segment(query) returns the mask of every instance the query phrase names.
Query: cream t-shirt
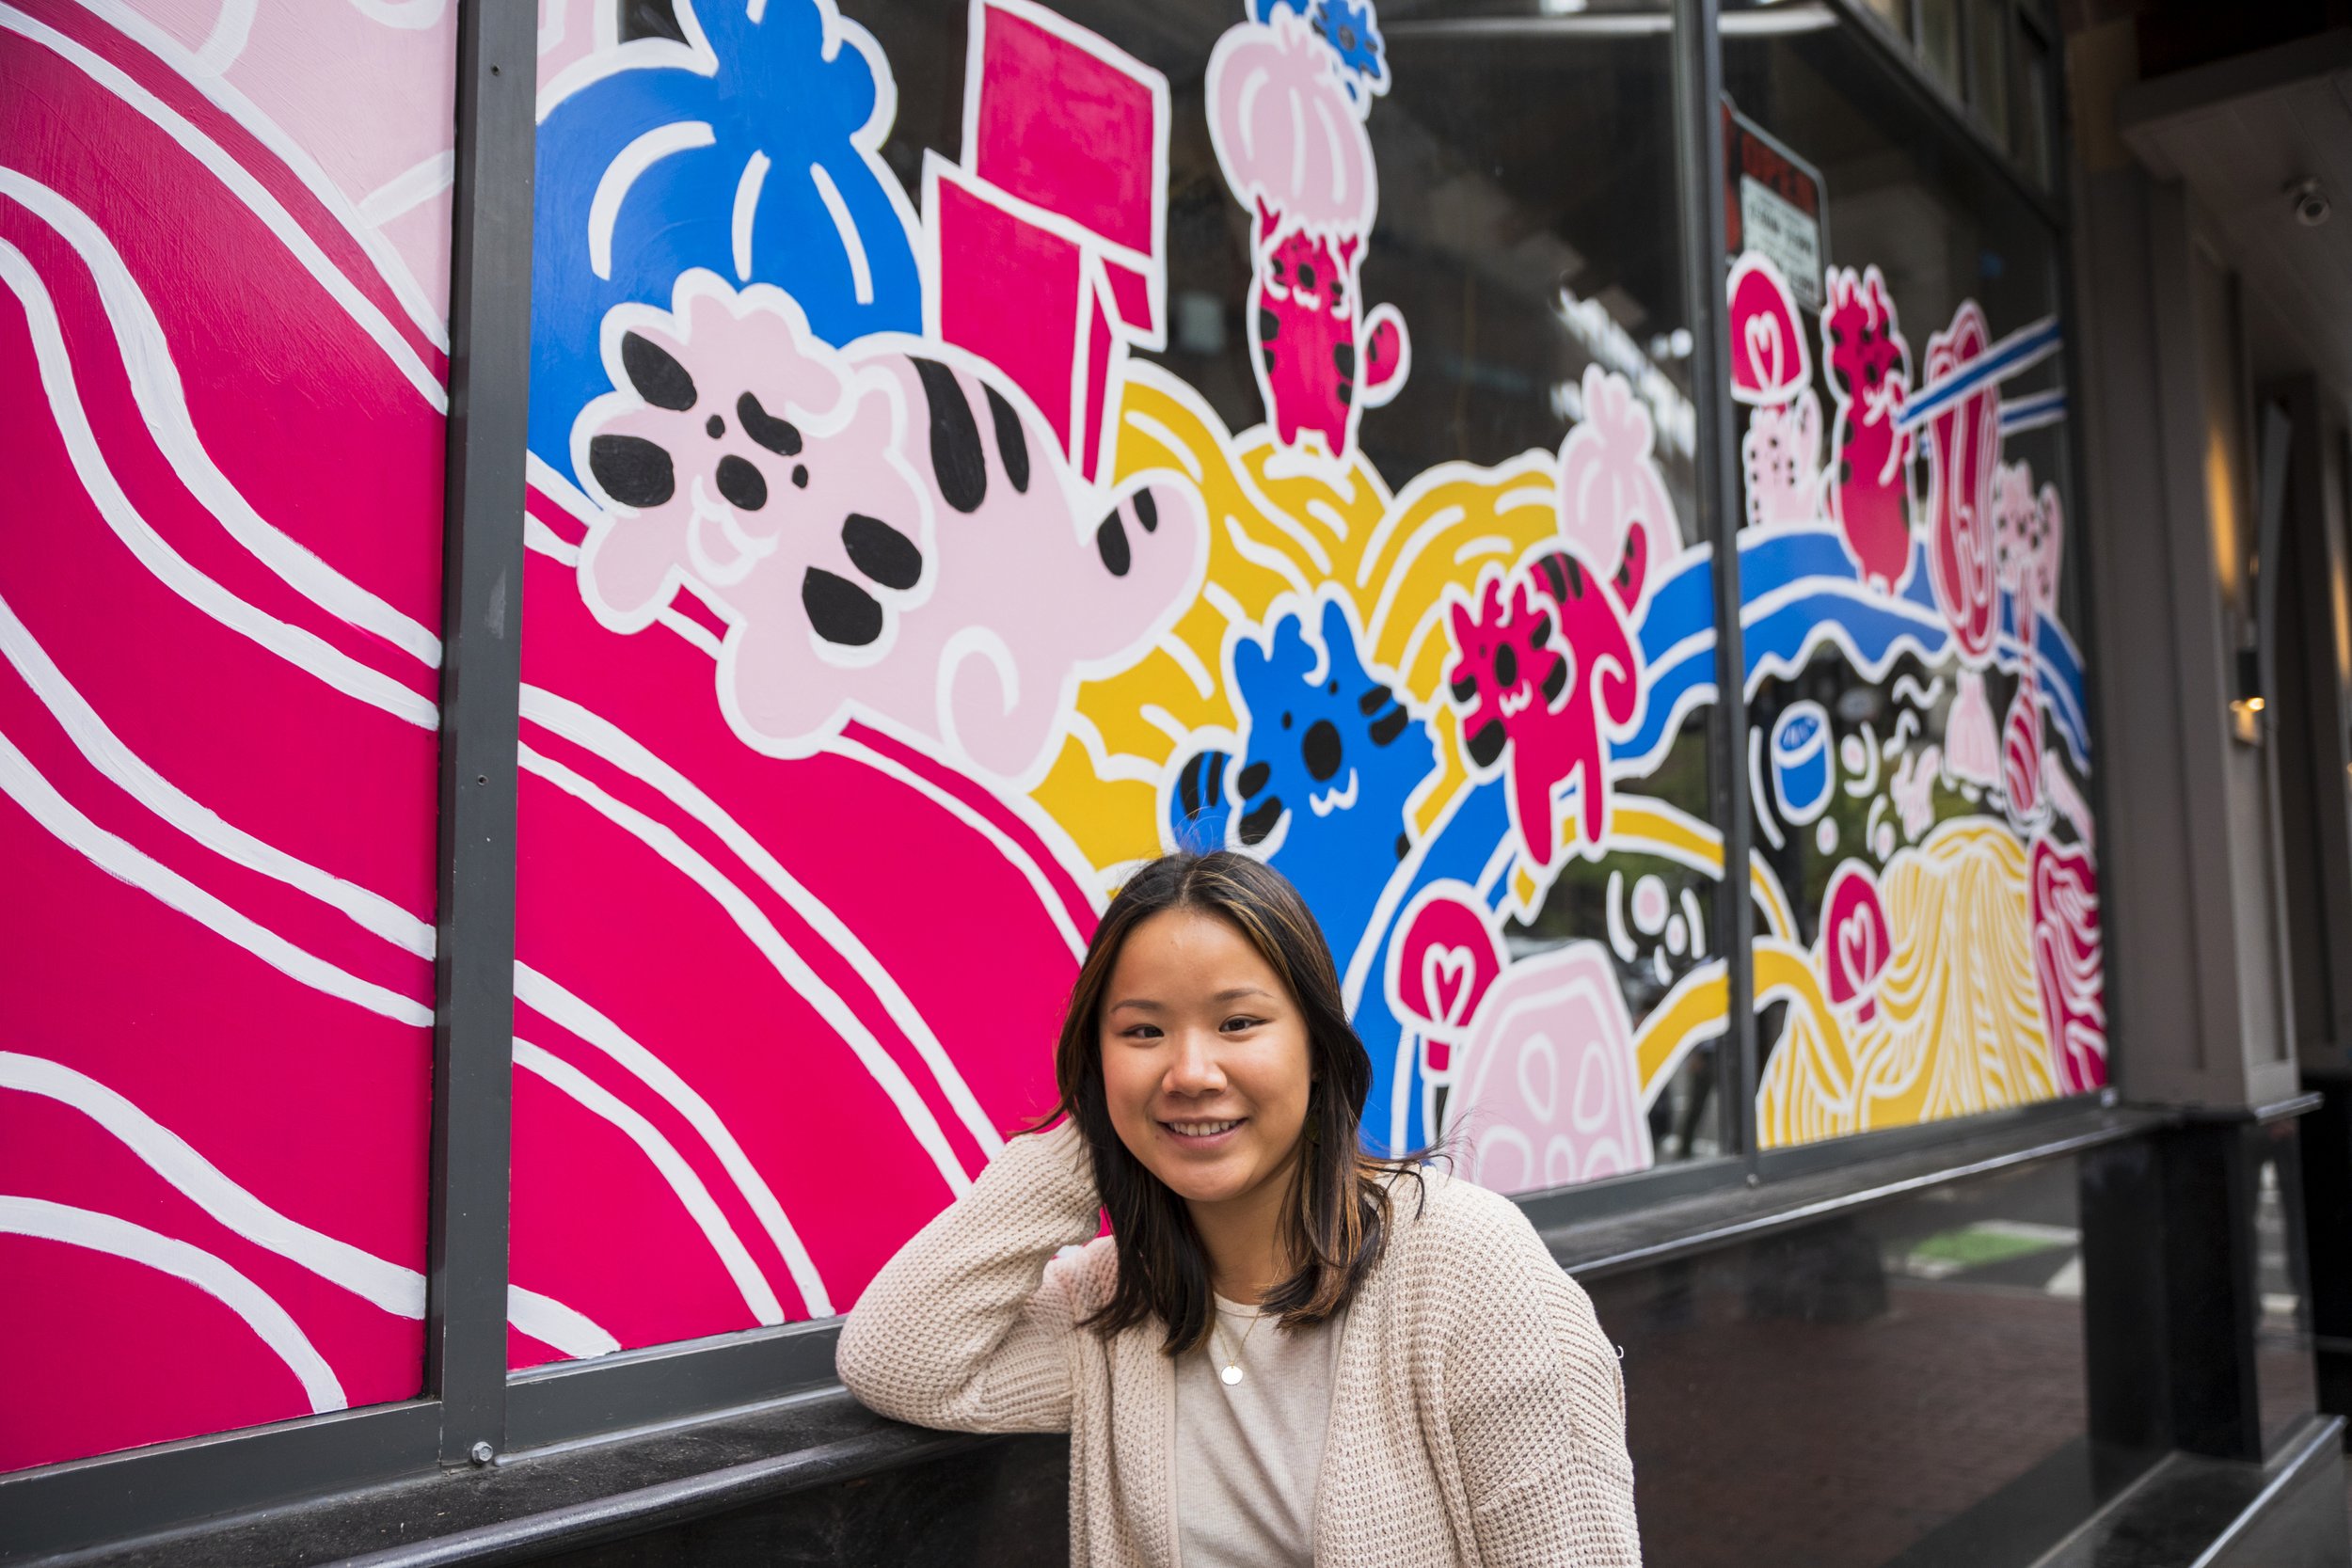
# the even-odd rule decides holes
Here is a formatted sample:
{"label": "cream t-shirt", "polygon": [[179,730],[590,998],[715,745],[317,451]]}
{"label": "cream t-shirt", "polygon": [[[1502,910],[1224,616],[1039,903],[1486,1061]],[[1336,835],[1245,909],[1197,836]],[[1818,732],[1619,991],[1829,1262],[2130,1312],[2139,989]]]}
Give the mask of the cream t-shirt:
{"label": "cream t-shirt", "polygon": [[[1217,1323],[1206,1346],[1178,1357],[1176,1369],[1175,1506],[1179,1568],[1312,1568],[1312,1529],[1343,1315],[1320,1324],[1285,1332],[1275,1315],[1216,1296]],[[1245,1374],[1237,1384],[1224,1384],[1219,1373],[1232,1361]]]}

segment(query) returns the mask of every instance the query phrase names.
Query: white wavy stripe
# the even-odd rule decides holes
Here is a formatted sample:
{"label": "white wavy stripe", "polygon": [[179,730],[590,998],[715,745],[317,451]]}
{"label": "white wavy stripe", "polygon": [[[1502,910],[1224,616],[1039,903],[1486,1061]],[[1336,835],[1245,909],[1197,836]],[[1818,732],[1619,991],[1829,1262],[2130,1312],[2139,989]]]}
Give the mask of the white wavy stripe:
{"label": "white wavy stripe", "polygon": [[376,187],[361,199],[356,211],[365,223],[377,227],[399,217],[452,188],[454,175],[454,150],[444,150],[432,154]]}
{"label": "white wavy stripe", "polygon": [[83,407],[53,300],[28,259],[12,245],[0,241],[0,276],[24,307],[47,401],[76,473],[90,499],[120,541],[160,581],[198,610],[336,689],[426,730],[437,730],[438,713],[435,702],[337,649],[310,632],[272,616],[229,592],[177,553],[137,512],[112,475]]}
{"label": "white wavy stripe", "polygon": [[711,832],[851,967],[920,1056],[964,1127],[992,1158],[1003,1147],[1002,1136],[922,1015],[887,966],[877,958],[844,921],[786,869],[762,843],[691,780],[609,720],[569,700],[527,683],[520,693],[521,716],[575,744],[652,788]]}
{"label": "white wavy stripe", "polygon": [[507,1291],[508,1321],[515,1328],[575,1359],[609,1354],[622,1348],[616,1338],[586,1315],[547,1295],[510,1284]]}
{"label": "white wavy stripe", "polygon": [[420,1320],[425,1312],[425,1281],[421,1273],[390,1262],[286,1217],[233,1181],[189,1144],[119,1092],[63,1064],[19,1053],[0,1052],[0,1087],[52,1099],[88,1117],[169,1184],[229,1230],[397,1316]]}
{"label": "white wavy stripe", "polygon": [[157,55],[212,103],[275,153],[367,256],[417,330],[442,352],[449,348],[446,325],[420,279],[375,225],[394,214],[376,215],[357,205],[304,145],[225,78],[245,52],[256,0],[227,0],[211,37],[194,53],[124,0],[81,0],[86,5]]}
{"label": "white wavy stripe", "polygon": [[126,376],[147,429],[172,467],[178,479],[245,548],[296,593],[330,614],[384,639],[433,668],[440,664],[441,641],[432,630],[348,578],[305,546],[266,521],[212,460],[198,432],[161,323],[111,241],[88,214],[56,192],[11,169],[0,166],[0,195],[23,204],[62,236],[92,274],[123,361]]}
{"label": "white wavy stripe", "polygon": [[257,1285],[223,1260],[189,1243],[165,1236],[112,1215],[35,1198],[0,1195],[0,1232],[39,1238],[110,1254],[182,1278],[211,1295],[233,1311],[298,1379],[313,1414],[342,1409],[349,1403],[335,1374],[289,1313]]}
{"label": "white wavy stripe", "polygon": [[919,792],[986,839],[1030,885],[1046,915],[1061,935],[1073,957],[1083,959],[1088,942],[1071,918],[1062,898],[1040,866],[1000,829],[958,797],[864,743],[846,737],[837,737],[826,745],[824,751],[868,766]]}
{"label": "white wavy stripe", "polygon": [[[181,74],[192,76],[199,73],[216,74],[229,69],[245,53],[258,8],[258,0],[223,0],[212,28]],[[109,6],[114,0],[86,0],[86,5]]]}
{"label": "white wavy stripe", "polygon": [[649,1120],[571,1064],[518,1036],[513,1040],[514,1065],[532,1072],[628,1137],[653,1164],[719,1257],[757,1323],[773,1326],[786,1321],[781,1304],[708,1188],[675,1147]]}
{"label": "white wavy stripe", "polygon": [[714,1108],[663,1060],[581,1000],[520,960],[515,966],[516,999],[586,1044],[601,1052],[675,1111],[703,1138],[762,1224],[785,1261],[802,1298],[814,1317],[831,1316],[834,1310],[818,1270],[772,1191]]}
{"label": "white wavy stripe", "polygon": [[436,928],[388,899],[301,860],[232,825],[173,784],[120,741],[87,701],[69,682],[5,600],[0,598],[0,649],[90,765],[147,809],[204,848],[326,903],[365,929],[423,958],[435,955]]}
{"label": "white wavy stripe", "polygon": [[50,784],[5,735],[0,735],[0,790],[23,807],[43,830],[113,877],[158,899],[301,984],[402,1023],[429,1028],[435,1017],[431,1006],[346,973],[277,934],[89,819]]}
{"label": "white wavy stripe", "polygon": [[[437,412],[447,413],[447,390],[391,322],[362,293],[255,177],[180,115],[110,62],[10,6],[0,4],[0,29],[15,32],[55,52],[122,103],[149,119],[219,179],[236,199],[262,222]],[[389,245],[371,232],[354,236],[381,266],[390,255]],[[446,348],[446,335],[428,309],[419,325],[437,347]],[[386,278],[412,314],[417,310],[400,282],[407,274],[394,260],[399,275]],[[339,218],[351,212],[350,202],[339,193],[321,198]],[[207,91],[219,84],[196,75],[191,83]],[[286,157],[287,147],[274,145],[272,149]],[[299,176],[301,161],[288,157]]]}
{"label": "white wavy stripe", "polygon": [[637,839],[708,895],[786,982],[852,1051],[871,1079],[889,1100],[955,1196],[969,1190],[972,1182],[934,1117],[902,1069],[856,1014],[783,938],[751,898],[669,828],[624,803],[570,768],[525,745],[518,747],[519,766],[578,799]]}
{"label": "white wavy stripe", "polygon": [[[426,1310],[426,1282],[421,1272],[402,1267],[287,1218],[235,1183],[184,1141],[119,1093],[61,1064],[20,1053],[0,1052],[0,1088],[43,1095],[88,1115],[173,1187],[226,1228],[398,1316],[421,1320]],[[509,1285],[509,1319],[519,1330],[574,1357],[607,1354],[619,1348],[612,1336],[578,1311],[542,1294]]]}
{"label": "white wavy stripe", "polygon": [[820,162],[809,165],[810,178],[843,245],[851,273],[854,298],[859,305],[870,305],[874,298],[874,288],[867,253],[846,202],[830,173]]}
{"label": "white wavy stripe", "polygon": [[749,283],[753,275],[753,245],[755,223],[759,195],[771,162],[764,151],[754,150],[739,178],[731,213],[731,252],[739,281]]}
{"label": "white wavy stripe", "polygon": [[446,12],[448,0],[347,0],[350,5],[370,20],[381,25],[405,30],[421,31],[437,25]]}

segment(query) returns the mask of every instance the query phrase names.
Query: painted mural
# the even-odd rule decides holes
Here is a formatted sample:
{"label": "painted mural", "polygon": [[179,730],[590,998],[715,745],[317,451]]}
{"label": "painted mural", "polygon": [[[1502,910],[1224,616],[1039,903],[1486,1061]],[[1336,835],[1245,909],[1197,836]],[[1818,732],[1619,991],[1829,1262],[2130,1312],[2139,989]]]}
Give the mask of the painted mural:
{"label": "painted mural", "polygon": [[[1659,381],[1597,361],[1565,388],[1559,444],[1388,478],[1366,453],[1417,369],[1411,299],[1378,298],[1376,127],[1401,70],[1369,2],[1242,0],[1180,81],[1033,0],[972,0],[957,36],[961,118],[910,161],[887,158],[907,66],[828,0],[542,0],[521,749],[510,1359],[520,1367],[834,1313],[1051,1099],[1049,1041],[1089,931],[1131,866],[1171,847],[1240,847],[1289,874],[1324,922],[1376,1071],[1366,1137],[1386,1149],[1447,1145],[1466,1175],[1512,1193],[1638,1172],[1695,1150],[1689,1086],[1725,1031],[1724,917],[1754,919],[1764,1137],[1781,1144],[2043,1099],[2105,1081],[2099,912],[2081,661],[2058,619],[2064,504],[2007,443],[2059,408],[2002,388],[2058,345],[2049,323],[1994,324],[1964,305],[1914,353],[1883,277],[1832,265],[1818,322],[1760,255],[1728,277],[1745,502],[1739,546],[1757,855],[1727,891],[1720,833],[1686,807],[1715,697],[1714,555],[1664,481]],[[0,862],[48,896],[8,900],[0,993],[0,1273],[6,1330],[44,1348],[0,1402],[0,1469],[412,1394],[420,1386],[432,989],[432,866],[453,8],[428,0],[0,0],[0,342],[21,497],[0,562]],[[1236,419],[1170,370],[1169,165],[1178,134],[1203,133],[1246,281],[1232,305],[1256,405]]]}
{"label": "painted mural", "polygon": [[[1362,432],[1414,372],[1410,322],[1363,283],[1380,200],[1371,125],[1392,68],[1371,6],[1263,0],[1237,13],[1189,77],[1249,269],[1238,314],[1262,418],[1237,430],[1153,355],[1168,343],[1168,178],[1175,97],[1165,73],[1031,0],[976,0],[965,18],[960,124],[902,181],[882,155],[898,106],[892,64],[871,34],[826,3],[680,4],[654,32],[574,6],[542,71],[525,667],[514,1254],[516,1281],[578,1311],[569,1338],[515,1333],[517,1365],[835,1311],[1051,1098],[1049,1041],[1088,932],[1129,866],[1175,846],[1245,847],[1295,879],[1327,928],[1377,1071],[1367,1136],[1400,1149],[1451,1138],[1476,1178],[1514,1192],[1645,1169],[1656,1158],[1661,1085],[1724,1026],[1725,981],[1712,946],[1720,836],[1642,785],[1712,700],[1711,552],[1688,537],[1659,470],[1651,406],[1620,373],[1591,368],[1566,440],[1491,467],[1449,462],[1392,488],[1361,452]],[[1565,945],[1514,937],[1565,875],[1606,888],[1608,919]]]}
{"label": "painted mural", "polygon": [[1728,277],[1732,391],[1743,408],[1741,581],[1751,726],[1746,747],[1763,924],[1755,939],[1756,993],[1770,1022],[1757,1096],[1759,1139],[1768,1147],[2026,1103],[2096,1088],[2106,1081],[2100,914],[2082,658],[2058,614],[2066,522],[2059,489],[2004,451],[2009,438],[2063,418],[2062,391],[2005,398],[2002,388],[2058,351],[2054,321],[2023,322],[1998,337],[1975,300],[1963,301],[1915,358],[1896,302],[1877,266],[1828,268],[1818,333],[1825,413],[1804,315],[1786,277],[1761,253],[1740,256]]}
{"label": "painted mural", "polygon": [[0,4],[0,377],[12,489],[0,523],[0,1338],[15,1349],[0,1410],[0,1470],[418,1394],[421,1382],[433,979],[436,747],[453,8],[211,0]]}

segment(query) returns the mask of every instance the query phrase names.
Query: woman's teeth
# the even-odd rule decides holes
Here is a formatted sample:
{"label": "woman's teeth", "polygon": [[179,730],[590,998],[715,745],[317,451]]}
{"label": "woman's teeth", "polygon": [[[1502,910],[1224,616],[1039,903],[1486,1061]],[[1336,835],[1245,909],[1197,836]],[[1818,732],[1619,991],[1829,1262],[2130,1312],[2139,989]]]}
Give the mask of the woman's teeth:
{"label": "woman's teeth", "polygon": [[1240,1118],[1213,1121],[1171,1121],[1164,1124],[1180,1135],[1193,1137],[1205,1137],[1217,1135],[1240,1125]]}

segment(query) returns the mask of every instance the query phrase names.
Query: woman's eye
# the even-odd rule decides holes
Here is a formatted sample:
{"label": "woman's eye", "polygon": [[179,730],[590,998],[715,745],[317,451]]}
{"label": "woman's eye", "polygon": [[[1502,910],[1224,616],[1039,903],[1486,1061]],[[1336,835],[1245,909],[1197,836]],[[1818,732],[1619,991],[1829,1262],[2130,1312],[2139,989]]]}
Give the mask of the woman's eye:
{"label": "woman's eye", "polygon": [[1244,1030],[1257,1026],[1263,1021],[1251,1017],[1243,1016],[1235,1016],[1225,1021],[1224,1028],[1229,1031]]}

